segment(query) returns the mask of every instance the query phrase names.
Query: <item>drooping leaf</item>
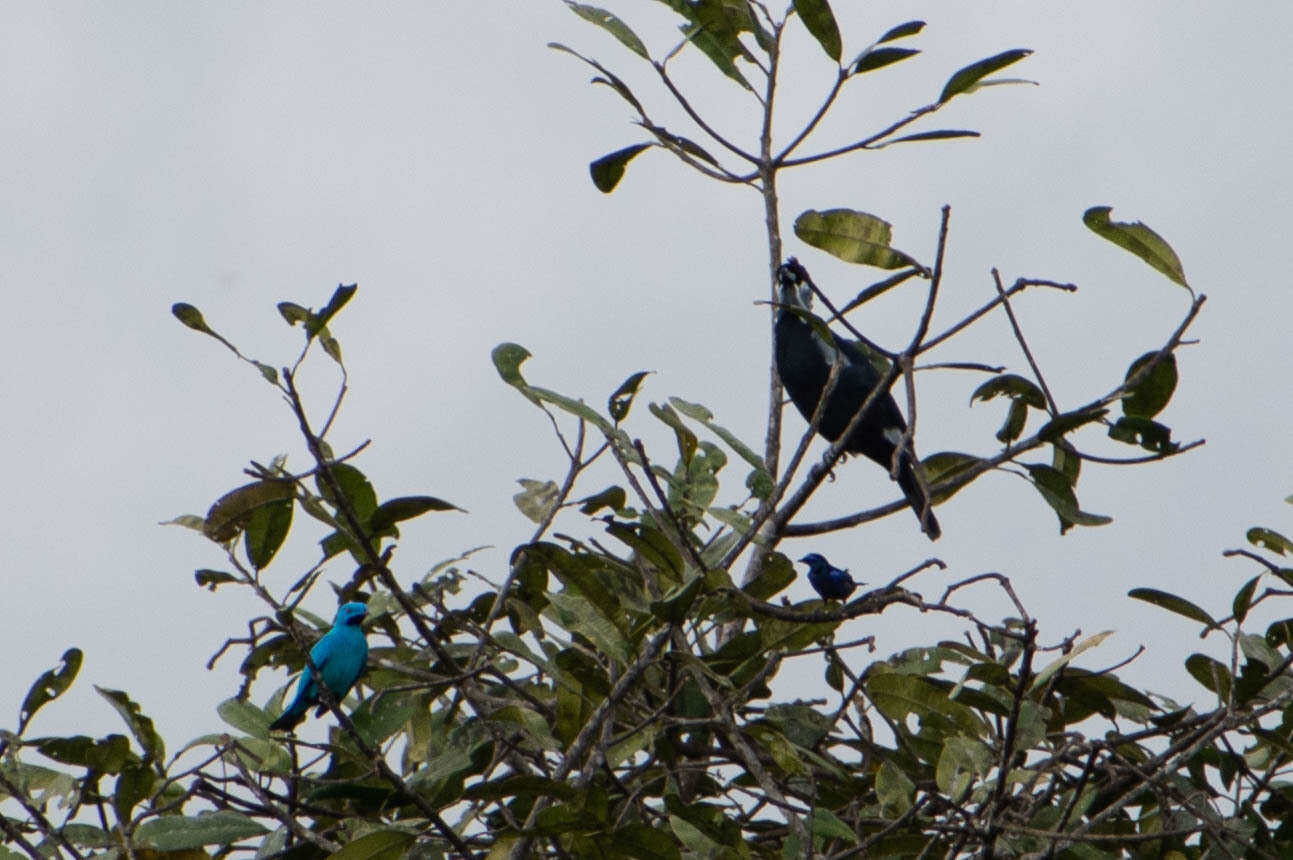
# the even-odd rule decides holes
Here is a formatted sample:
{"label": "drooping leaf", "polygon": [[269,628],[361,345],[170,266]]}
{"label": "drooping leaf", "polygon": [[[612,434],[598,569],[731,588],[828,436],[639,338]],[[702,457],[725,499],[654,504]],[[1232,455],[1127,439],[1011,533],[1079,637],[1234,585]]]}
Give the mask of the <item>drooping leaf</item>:
{"label": "drooping leaf", "polygon": [[652,414],[674,431],[681,462],[684,466],[690,463],[695,455],[699,442],[696,436],[682,421],[676,412],[669,405],[652,403],[648,405]]}
{"label": "drooping leaf", "polygon": [[1053,443],[1074,430],[1088,424],[1101,420],[1107,413],[1108,409],[1095,409],[1086,411],[1076,411],[1062,414],[1049,421],[1038,431],[1038,435],[1041,440]]}
{"label": "drooping leaf", "polygon": [[258,506],[249,512],[244,529],[244,545],[248,560],[254,569],[259,570],[266,568],[284,542],[291,526],[294,506],[294,500],[290,498]]}
{"label": "drooping leaf", "polygon": [[311,316],[310,310],[296,303],[284,301],[279,303],[277,307],[280,314],[289,325],[294,326],[299,323],[303,324],[308,322]]}
{"label": "drooping leaf", "polygon": [[651,144],[642,143],[629,146],[608,154],[591,162],[589,166],[590,175],[596,187],[604,193],[610,193],[618,184],[624,175],[628,162],[645,150],[650,148]]}
{"label": "drooping leaf", "polygon": [[[316,486],[321,497],[329,504],[339,511],[346,505],[360,524],[368,522],[377,509],[377,494],[371,483],[362,471],[349,463],[331,463],[326,466],[327,474],[332,480],[327,480],[322,472],[316,475]],[[334,481],[341,494],[340,500],[336,497],[332,485]]]}
{"label": "drooping leaf", "polygon": [[580,17],[597,25],[614,37],[621,43],[643,59],[650,60],[649,54],[645,46],[632,30],[618,17],[606,10],[594,6],[567,1],[567,6]]}
{"label": "drooping leaf", "polygon": [[809,210],[799,215],[794,224],[794,232],[801,240],[847,262],[869,265],[885,269],[895,269],[910,265],[919,267],[915,260],[904,253],[890,247],[892,229],[888,223],[873,215],[856,210],[841,208],[821,211]]}
{"label": "drooping leaf", "polygon": [[129,741],[124,735],[110,734],[98,740],[82,735],[68,737],[36,738],[29,741],[42,755],[64,764],[83,767],[94,774],[118,774],[128,763],[137,763],[138,759],[130,749]]}
{"label": "drooping leaf", "polygon": [[1282,555],[1293,555],[1293,541],[1276,531],[1266,528],[1254,527],[1247,531],[1246,538],[1251,545]]}
{"label": "drooping leaf", "polygon": [[179,302],[172,305],[172,314],[184,325],[194,330],[208,334],[214,334],[206,323],[202,314],[196,307],[187,303]]}
{"label": "drooping leaf", "polygon": [[[1161,357],[1149,372],[1136,384],[1122,395],[1122,406],[1124,414],[1130,417],[1152,419],[1168,404],[1177,384],[1178,374],[1175,355],[1169,352]],[[1145,354],[1134,361],[1127,370],[1125,380],[1130,380],[1159,355],[1156,350]]]}
{"label": "drooping leaf", "polygon": [[224,543],[236,536],[242,530],[253,511],[259,507],[291,500],[295,494],[293,481],[282,479],[267,479],[248,484],[231,491],[216,501],[207,513],[204,524],[204,534],[210,539],[218,543]]}
{"label": "drooping leaf", "polygon": [[841,35],[835,18],[827,0],[793,0],[794,9],[809,32],[832,60],[839,62],[842,54]]}
{"label": "drooping leaf", "polygon": [[96,685],[95,689],[117,711],[129,728],[150,761],[160,761],[164,759],[165,748],[163,739],[157,732],[151,719],[142,713],[139,705],[131,700],[125,692],[103,688]]}
{"label": "drooping leaf", "polygon": [[978,401],[985,402],[999,396],[1005,396],[1037,409],[1046,409],[1046,402],[1042,390],[1032,381],[1016,374],[1000,374],[978,386],[971,396],[970,402]]}
{"label": "drooping leaf", "polygon": [[1112,518],[1104,515],[1091,514],[1081,510],[1071,484],[1065,475],[1050,466],[1041,464],[1024,464],[1030,475],[1034,486],[1059,517],[1061,526],[1061,533],[1065,533],[1071,525],[1100,526],[1112,522]]}
{"label": "drooping leaf", "polygon": [[1260,580],[1260,575],[1252,577],[1236,594],[1232,604],[1232,611],[1236,623],[1242,624],[1245,619],[1257,586]]}
{"label": "drooping leaf", "polygon": [[861,55],[857,60],[852,69],[852,74],[860,74],[878,69],[898,62],[920,53],[919,49],[914,49],[891,47],[876,47]]}
{"label": "drooping leaf", "polygon": [[1203,609],[1190,601],[1171,593],[1149,588],[1136,588],[1128,592],[1129,597],[1147,602],[1212,627],[1216,626],[1216,621]]}
{"label": "drooping leaf", "polygon": [[1205,655],[1196,653],[1186,659],[1185,664],[1187,671],[1204,687],[1217,694],[1219,700],[1223,702],[1228,701],[1233,683],[1233,677],[1227,667],[1215,659]]}
{"label": "drooping leaf", "polygon": [[[922,463],[928,484],[932,486],[942,481],[953,478],[980,463],[982,459],[973,455],[957,452],[945,451],[936,453],[925,458]],[[933,504],[939,504],[951,497],[965,485],[961,485],[949,490],[935,490],[931,500]]]}
{"label": "drooping leaf", "polygon": [[1096,206],[1088,209],[1083,216],[1083,223],[1098,235],[1132,253],[1176,283],[1194,293],[1186,279],[1180,259],[1168,243],[1156,232],[1141,222],[1115,222],[1110,219],[1111,206]]}
{"label": "drooping leaf", "polygon": [[610,396],[608,400],[608,412],[615,423],[621,422],[628,414],[635,396],[642,381],[649,372],[645,371],[639,371],[628,377]]}
{"label": "drooping leaf", "polygon": [[959,70],[948,80],[938,100],[939,105],[958,95],[970,91],[987,76],[1030,55],[1033,51],[1026,49],[1012,49],[976,62]]}
{"label": "drooping leaf", "polygon": [[47,703],[56,699],[64,693],[74,681],[82,664],[83,654],[79,648],[68,648],[62,656],[59,665],[41,674],[29,689],[20,708],[19,715],[19,723],[25,728],[37,711]]}

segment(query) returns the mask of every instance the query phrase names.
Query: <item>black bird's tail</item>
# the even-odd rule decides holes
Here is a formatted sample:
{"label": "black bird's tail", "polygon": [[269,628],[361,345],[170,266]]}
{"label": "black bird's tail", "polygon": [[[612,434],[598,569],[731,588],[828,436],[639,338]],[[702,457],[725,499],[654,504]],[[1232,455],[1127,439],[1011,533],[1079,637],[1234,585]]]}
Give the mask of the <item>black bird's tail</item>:
{"label": "black bird's tail", "polygon": [[937,540],[941,535],[941,528],[930,507],[927,512],[928,498],[917,477],[910,459],[906,454],[902,456],[897,477],[897,481],[911,507],[921,521],[921,530],[932,540]]}

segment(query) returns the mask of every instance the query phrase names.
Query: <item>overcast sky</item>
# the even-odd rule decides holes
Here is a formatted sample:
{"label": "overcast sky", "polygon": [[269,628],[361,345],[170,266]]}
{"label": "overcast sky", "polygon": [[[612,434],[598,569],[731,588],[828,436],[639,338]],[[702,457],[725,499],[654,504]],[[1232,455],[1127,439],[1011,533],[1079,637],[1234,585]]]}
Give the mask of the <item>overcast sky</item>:
{"label": "overcast sky", "polygon": [[[77,693],[42,713],[34,733],[122,731],[89,684],[129,690],[173,746],[221,726],[213,707],[237,690],[236,656],[207,673],[205,659],[262,607],[235,588],[209,594],[193,585],[193,569],[226,566],[218,549],[194,533],[157,522],[196,512],[242,481],[246,461],[287,453],[296,468],[307,463],[289,411],[254,371],[169,316],[173,301],[190,301],[245,352],[276,366],[292,361],[301,338],[274,311],[282,299],[320,307],[338,283],[358,282],[360,292],[333,326],[346,354],[352,388],[331,440],[338,451],[374,440],[359,462],[383,497],[431,492],[471,511],[427,517],[405,529],[395,569],[405,583],[472,546],[476,571],[501,581],[510,549],[533,530],[511,503],[517,477],[559,478],[564,460],[543,416],[498,380],[488,353],[506,339],[530,348],[529,379],[598,405],[632,371],[652,370],[642,397],[698,400],[751,444],[761,440],[767,381],[767,261],[759,199],[750,191],[705,183],[658,150],[639,157],[614,195],[601,195],[588,180],[588,160],[643,139],[614,93],[588,84],[589,69],[544,45],[559,40],[612,66],[670,129],[701,140],[653,84],[648,66],[554,0],[436,4],[136,3],[6,4],[0,12],[0,214],[0,440],[9,457],[0,505],[9,589],[0,724],[11,728],[29,683],[72,644],[87,651]],[[931,549],[908,512],[846,533],[785,545],[794,558],[816,548],[866,581],[882,582],[937,552],[951,570],[915,583],[932,596],[954,578],[994,569],[1008,575],[1048,636],[1117,631],[1084,665],[1109,666],[1145,643],[1152,651],[1124,675],[1170,693],[1194,695],[1179,660],[1198,645],[1194,626],[1124,596],[1135,585],[1172,589],[1222,613],[1252,568],[1219,556],[1259,522],[1293,534],[1290,377],[1289,216],[1293,6],[1282,0],[1233,5],[1196,3],[836,3],[847,55],[901,21],[924,18],[920,56],[851,85],[821,132],[820,149],[854,140],[931,101],[955,69],[1001,50],[1026,46],[1037,53],[1008,71],[1041,85],[992,88],[955,102],[917,128],[978,128],[982,139],[896,147],[783,177],[783,224],[804,209],[852,206],[892,221],[895,245],[930,260],[942,204],[953,207],[947,278],[934,327],[946,326],[993,294],[989,272],[1077,282],[1078,294],[1027,293],[1015,307],[1062,408],[1105,392],[1137,355],[1160,345],[1188,309],[1187,294],[1080,224],[1087,206],[1114,205],[1114,218],[1146,221],[1172,243],[1207,305],[1179,359],[1183,381],[1163,417],[1180,440],[1208,439],[1202,450],[1136,470],[1086,467],[1077,491],[1085,510],[1114,516],[1113,525],[1058,535],[1054,516],[1024,480],[990,474],[938,510],[945,537]],[[980,375],[922,375],[918,449],[993,453],[1002,404],[967,405]],[[672,67],[703,112],[732,135],[749,141],[756,105],[689,50]],[[815,42],[791,28],[782,128],[809,114],[834,75]],[[806,515],[837,516],[896,496],[880,469],[846,463]],[[856,323],[884,346],[905,344],[920,304],[914,289],[885,296]],[[999,317],[933,356],[1027,367]],[[787,235],[787,244],[831,295],[849,298],[877,273],[832,261]],[[897,610],[847,629],[878,634],[881,655],[944,632]],[[674,45],[664,5],[608,1],[660,55]],[[281,591],[313,557],[316,532],[299,520],[293,545],[266,575]],[[326,414],[335,368],[320,359],[306,373],[314,416]],[[629,427],[669,464],[671,441],[640,404]],[[984,588],[965,599],[994,620],[1010,609]],[[734,499],[745,473],[735,462],[724,475]],[[329,593],[321,589],[310,607],[330,617]],[[335,582],[350,576],[344,561],[328,569]]]}

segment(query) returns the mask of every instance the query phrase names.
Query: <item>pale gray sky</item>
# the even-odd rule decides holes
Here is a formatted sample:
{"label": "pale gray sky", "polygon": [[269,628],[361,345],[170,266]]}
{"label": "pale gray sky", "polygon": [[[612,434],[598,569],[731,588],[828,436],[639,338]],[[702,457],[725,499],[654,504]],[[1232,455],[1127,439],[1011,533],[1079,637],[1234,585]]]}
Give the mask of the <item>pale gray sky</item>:
{"label": "pale gray sky", "polygon": [[[156,523],[206,506],[237,484],[248,458],[306,463],[290,414],[254,372],[170,317],[171,302],[190,301],[247,353],[282,366],[299,345],[273,308],[280,299],[320,306],[341,281],[361,288],[334,327],[348,358],[352,390],[332,440],[339,450],[373,438],[360,463],[384,497],[431,492],[470,510],[411,523],[395,562],[405,582],[466,548],[492,543],[473,566],[500,580],[510,548],[532,531],[510,502],[517,477],[558,478],[563,460],[542,416],[496,378],[488,352],[505,339],[530,348],[529,379],[598,404],[630,372],[652,369],[631,428],[669,463],[669,438],[641,406],[674,395],[704,403],[745,440],[761,439],[766,385],[766,256],[756,195],[702,182],[657,150],[640,156],[615,194],[604,197],[588,181],[588,160],[641,139],[620,101],[547,41],[565,42],[619,71],[672,130],[700,139],[665,101],[644,63],[555,1],[445,4],[243,3],[8,4],[0,12],[1,325],[0,440],[9,458],[3,498],[9,611],[0,725],[11,727],[28,684],[73,644],[87,651],[77,691],[41,714],[35,733],[121,731],[90,683],[129,690],[173,745],[220,726],[213,706],[236,691],[236,656],[209,674],[201,664],[260,607],[238,590],[199,591],[192,570],[224,565],[218,550],[193,533]],[[1037,51],[1008,72],[1040,82],[961,98],[921,126],[978,128],[982,139],[895,148],[784,177],[784,223],[802,209],[852,205],[892,221],[896,245],[929,259],[941,204],[953,206],[948,276],[935,325],[946,325],[991,296],[990,271],[1078,282],[1077,295],[1026,295],[1016,306],[1060,405],[1074,406],[1103,391],[1139,353],[1159,345],[1187,309],[1186,293],[1081,226],[1088,205],[1114,205],[1114,218],[1146,221],[1174,245],[1195,288],[1211,297],[1180,360],[1183,381],[1163,418],[1181,439],[1208,438],[1205,448],[1167,463],[1130,470],[1086,468],[1077,492],[1084,507],[1116,522],[1058,537],[1054,516],[1017,477],[988,476],[938,510],[946,536],[933,548],[958,577],[992,569],[1007,574],[1050,636],[1117,630],[1086,665],[1110,665],[1145,643],[1155,652],[1124,672],[1169,693],[1191,691],[1178,660],[1198,645],[1193,626],[1124,597],[1137,584],[1174,590],[1219,611],[1251,571],[1218,555],[1256,522],[1292,532],[1289,381],[1289,131],[1293,6],[1279,0],[1234,6],[1198,3],[837,3],[847,54],[902,20],[925,18],[921,56],[851,85],[822,134],[823,144],[846,142],[934,99],[951,71],[1008,47]],[[919,449],[991,452],[1001,404],[967,406],[977,375],[922,377]],[[880,582],[930,556],[931,548],[906,512],[880,524],[786,547],[795,556],[817,548],[860,578]],[[673,68],[706,114],[735,136],[751,132],[754,106],[702,59],[684,54]],[[807,116],[834,74],[801,32],[790,39],[783,119]],[[848,463],[809,514],[836,515],[895,496],[879,469]],[[1027,371],[1000,318],[940,350],[937,359],[995,361]],[[907,338],[916,299],[898,294],[879,301],[858,324],[891,348]],[[789,237],[788,243],[827,291],[849,297],[876,273],[832,262]],[[673,45],[665,6],[608,1],[660,54]],[[896,613],[849,630],[878,633],[881,654],[931,637],[922,619]],[[268,581],[284,589],[312,555],[313,526],[299,519],[294,548],[269,569]],[[326,360],[308,371],[317,416],[334,377]],[[995,619],[1008,608],[987,591],[968,600]],[[735,496],[745,472],[734,463],[725,474]],[[332,615],[324,591],[311,607]]]}

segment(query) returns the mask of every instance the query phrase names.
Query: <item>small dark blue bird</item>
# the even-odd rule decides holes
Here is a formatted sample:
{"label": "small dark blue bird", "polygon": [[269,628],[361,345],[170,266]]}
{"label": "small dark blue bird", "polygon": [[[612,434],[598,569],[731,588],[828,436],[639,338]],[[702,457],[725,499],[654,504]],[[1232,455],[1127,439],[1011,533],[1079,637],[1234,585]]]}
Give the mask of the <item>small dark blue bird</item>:
{"label": "small dark blue bird", "polygon": [[807,576],[810,584],[823,599],[847,600],[856,587],[865,583],[853,580],[848,571],[834,566],[820,553],[810,553],[799,560],[809,566]]}
{"label": "small dark blue bird", "polygon": [[[349,602],[339,607],[332,628],[310,649],[310,658],[318,672],[318,676],[326,685],[338,702],[346,696],[366,667],[368,645],[361,625],[367,612],[365,603]],[[294,699],[279,717],[270,724],[269,729],[291,731],[303,720],[311,705],[320,704],[316,716],[321,716],[325,708],[320,702],[319,691],[316,681],[307,664],[301,675]]]}
{"label": "small dark blue bird", "polygon": [[[838,440],[882,378],[858,343],[847,341],[832,333],[832,343],[826,342],[796,310],[812,312],[812,283],[806,270],[792,257],[777,269],[779,304],[773,331],[778,374],[789,397],[806,420],[810,421],[822,397],[837,353],[843,364],[822,412],[818,427],[819,434],[831,442]],[[932,541],[938,539],[942,531],[929,506],[929,500],[915,472],[919,463],[909,442],[900,451],[907,425],[891,392],[880,392],[844,444],[845,452],[863,455],[890,471],[897,451],[896,479],[910,507],[921,520],[921,528]]]}

